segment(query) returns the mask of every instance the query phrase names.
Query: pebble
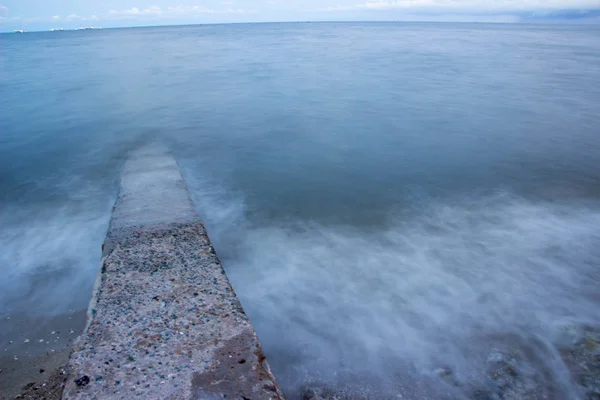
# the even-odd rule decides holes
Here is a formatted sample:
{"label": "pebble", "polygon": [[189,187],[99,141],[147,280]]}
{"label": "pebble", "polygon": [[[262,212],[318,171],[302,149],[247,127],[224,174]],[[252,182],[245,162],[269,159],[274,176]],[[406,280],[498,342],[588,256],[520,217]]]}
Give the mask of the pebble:
{"label": "pebble", "polygon": [[24,342],[24,343],[28,343],[31,341],[29,339],[25,339]]}
{"label": "pebble", "polygon": [[44,339],[40,339],[39,342],[39,343],[43,343],[44,341]]}
{"label": "pebble", "polygon": [[75,382],[77,386],[82,387],[86,386],[90,383],[90,379],[89,376],[85,375],[75,380]]}

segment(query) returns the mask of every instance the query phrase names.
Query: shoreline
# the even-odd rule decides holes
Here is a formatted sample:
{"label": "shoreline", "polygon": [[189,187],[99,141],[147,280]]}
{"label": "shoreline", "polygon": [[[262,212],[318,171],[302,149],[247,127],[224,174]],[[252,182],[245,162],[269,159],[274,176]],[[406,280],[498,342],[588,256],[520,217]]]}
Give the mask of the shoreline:
{"label": "shoreline", "polygon": [[[0,396],[0,400],[25,399],[33,399],[60,400],[64,381],[66,378],[66,373],[65,366],[72,348],[69,346],[43,356],[26,358],[18,368],[6,371],[3,369],[0,375],[0,382],[3,389]],[[1,357],[0,363],[3,363],[5,357]]]}
{"label": "shoreline", "polygon": [[[0,400],[13,399],[22,392],[24,386],[34,382],[40,382],[49,378],[50,374],[58,368],[66,364],[74,342],[84,329],[86,321],[86,309],[51,317],[40,317],[12,316],[3,320],[3,324],[0,330],[0,335],[3,339],[0,357]],[[27,336],[20,332],[27,331]]]}

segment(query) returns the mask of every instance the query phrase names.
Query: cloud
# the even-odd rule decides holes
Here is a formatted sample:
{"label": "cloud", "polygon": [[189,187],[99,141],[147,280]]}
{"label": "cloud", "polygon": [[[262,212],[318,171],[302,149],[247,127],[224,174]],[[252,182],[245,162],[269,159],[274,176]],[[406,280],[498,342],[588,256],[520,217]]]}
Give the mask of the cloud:
{"label": "cloud", "polygon": [[109,10],[109,16],[116,17],[159,17],[171,17],[194,16],[205,14],[247,14],[256,12],[254,11],[230,8],[222,9],[212,9],[195,5],[179,5],[163,8],[154,5],[144,9],[142,9],[135,7],[123,10]]}
{"label": "cloud", "polygon": [[[160,23],[161,21],[186,20],[192,21],[203,16],[212,16],[213,20],[218,19],[222,20],[233,19],[239,20],[240,16],[253,14],[257,11],[240,9],[231,7],[217,8],[209,8],[196,5],[177,5],[169,7],[161,7],[154,5],[143,8],[141,7],[135,7],[119,10],[111,10],[105,13],[96,15],[80,15],[76,13],[72,13],[65,16],[58,15],[50,16],[45,16],[17,17],[9,18],[3,14],[7,13],[7,8],[0,5],[0,24],[14,24],[21,22],[28,24],[47,24],[52,27],[59,23],[63,23],[67,26],[71,26],[88,21],[129,21],[133,20]],[[237,14],[238,18],[229,18],[225,16],[236,16]],[[225,3],[231,3],[226,0]]]}
{"label": "cloud", "polygon": [[151,6],[144,9],[140,9],[136,7],[132,7],[131,9],[121,10],[110,10],[108,14],[113,15],[138,16],[143,15],[162,15],[162,9],[157,6]]}
{"label": "cloud", "polygon": [[[95,15],[87,16],[82,16],[75,14],[71,14],[64,18],[64,20],[68,22],[77,21],[95,21],[100,19]],[[61,17],[59,16],[54,16],[53,18],[52,16],[52,21],[57,21],[61,19]]]}
{"label": "cloud", "polygon": [[8,8],[6,6],[0,5],[0,16],[4,16],[4,15],[8,14]]}
{"label": "cloud", "polygon": [[328,12],[355,10],[401,10],[409,12],[450,12],[461,13],[512,12],[535,11],[544,10],[548,11],[570,9],[579,9],[583,10],[600,8],[600,2],[596,0],[498,0],[491,1],[475,0],[368,0],[367,2],[351,5],[338,5],[319,9],[319,11],[330,11]]}

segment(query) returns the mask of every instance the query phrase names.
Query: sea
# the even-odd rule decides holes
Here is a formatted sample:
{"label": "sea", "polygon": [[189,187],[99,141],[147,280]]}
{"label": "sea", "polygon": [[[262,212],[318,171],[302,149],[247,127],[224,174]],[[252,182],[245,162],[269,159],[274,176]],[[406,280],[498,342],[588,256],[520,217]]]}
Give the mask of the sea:
{"label": "sea", "polygon": [[[59,351],[83,329],[85,315],[100,262],[102,245],[118,191],[120,171],[130,150],[154,141],[166,144],[175,156],[228,275],[257,332],[275,376],[289,400],[301,398],[309,387],[357,399],[494,399],[523,389],[538,394],[518,398],[583,399],[583,389],[561,356],[563,345],[583,331],[600,328],[600,26],[436,23],[353,23],[347,22],[208,25],[0,34],[0,372],[25,376],[33,358]],[[507,379],[489,373],[489,365],[509,365]]]}

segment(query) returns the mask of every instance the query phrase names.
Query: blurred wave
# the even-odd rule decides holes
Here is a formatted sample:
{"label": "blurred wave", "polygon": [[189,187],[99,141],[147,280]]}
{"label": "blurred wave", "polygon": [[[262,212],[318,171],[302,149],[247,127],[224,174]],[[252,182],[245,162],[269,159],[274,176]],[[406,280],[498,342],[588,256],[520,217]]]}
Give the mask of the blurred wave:
{"label": "blurred wave", "polygon": [[599,328],[600,246],[600,208],[586,204],[534,202],[506,193],[448,203],[434,202],[415,210],[410,217],[391,217],[385,230],[367,231],[350,226],[327,226],[301,221],[252,228],[244,218],[244,202],[219,204],[214,194],[195,193],[196,201],[205,214],[211,235],[225,262],[227,273],[267,349],[269,359],[287,393],[297,393],[302,386],[319,381],[376,399],[402,392],[410,398],[434,398],[451,393],[468,396],[472,387],[449,388],[437,375],[440,368],[450,368],[457,377],[470,385],[485,382],[486,360],[496,347],[523,351],[527,368],[533,371],[550,371],[539,382],[553,399],[567,398],[578,392],[557,352],[571,330],[587,326]]}

